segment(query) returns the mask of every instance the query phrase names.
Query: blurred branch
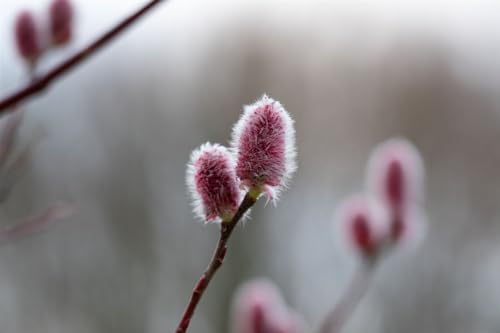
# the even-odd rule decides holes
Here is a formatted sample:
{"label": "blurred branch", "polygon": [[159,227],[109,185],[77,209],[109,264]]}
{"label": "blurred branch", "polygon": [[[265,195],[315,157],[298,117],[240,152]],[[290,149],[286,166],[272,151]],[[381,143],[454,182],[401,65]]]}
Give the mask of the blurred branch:
{"label": "blurred branch", "polygon": [[[13,153],[16,136],[22,121],[24,113],[22,109],[17,106],[14,113],[6,115],[2,120],[4,122],[3,126],[0,130],[0,204],[5,202],[8,198],[14,186],[19,179],[29,158],[34,143],[29,145],[23,149],[21,149],[17,155]],[[54,222],[62,219],[74,213],[75,208],[73,204],[62,202],[56,202],[51,205],[41,212],[35,215],[26,218],[12,226],[0,228],[0,245],[12,241],[40,232],[46,229]]]}
{"label": "blurred branch", "polygon": [[17,133],[22,121],[24,112],[21,108],[16,108],[18,109],[15,113],[9,114],[4,118],[4,124],[0,131],[0,204],[6,201],[12,189],[22,172],[27,153],[23,153],[12,163],[8,164],[14,146]]}
{"label": "blurred branch", "polygon": [[72,204],[61,202],[53,204],[40,213],[36,215],[29,217],[17,224],[13,226],[0,229],[0,245],[5,243],[11,241],[41,232],[47,229],[52,223],[74,214],[75,208]]}
{"label": "blurred branch", "polygon": [[15,114],[10,115],[5,119],[5,123],[4,127],[0,130],[0,171],[2,170],[7,161],[7,159],[14,143],[16,134],[21,122],[23,114],[22,110],[18,110]]}
{"label": "blurred branch", "polygon": [[27,98],[40,92],[47,88],[51,83],[84,61],[118,36],[145,14],[159,4],[165,0],[151,0],[137,11],[124,19],[89,45],[85,47],[72,56],[65,60],[54,68],[43,75],[34,79],[22,88],[8,96],[0,100],[0,114],[7,112],[6,110]]}
{"label": "blurred branch", "polygon": [[338,302],[333,309],[327,316],[320,328],[319,333],[339,333],[344,325],[353,314],[356,308],[369,288],[370,282],[374,267],[374,263],[370,263],[364,262],[357,270],[351,280],[350,284],[343,294]]}
{"label": "blurred branch", "polygon": [[183,333],[187,331],[190,321],[199,302],[210,282],[212,278],[223,263],[227,249],[227,243],[235,227],[239,221],[244,215],[254,204],[256,200],[252,195],[247,194],[239,207],[237,212],[229,222],[221,222],[220,237],[213,255],[208,266],[203,274],[198,281],[194,288],[189,302],[185,310],[181,320],[175,332],[178,333]]}

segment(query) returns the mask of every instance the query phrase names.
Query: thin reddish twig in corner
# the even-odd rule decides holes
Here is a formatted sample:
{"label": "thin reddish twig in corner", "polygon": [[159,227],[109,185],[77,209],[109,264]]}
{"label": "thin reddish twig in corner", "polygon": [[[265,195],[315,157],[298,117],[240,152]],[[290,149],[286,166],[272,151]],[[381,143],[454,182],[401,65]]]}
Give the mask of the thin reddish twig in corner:
{"label": "thin reddish twig in corner", "polygon": [[146,13],[165,0],[151,0],[135,12],[124,19],[89,45],[85,47],[72,56],[65,60],[54,68],[41,76],[36,78],[19,90],[0,100],[0,114],[7,112],[7,109],[15,105],[21,101],[31,96],[44,90],[52,82],[82,62],[123,32]]}
{"label": "thin reddish twig in corner", "polygon": [[184,333],[187,331],[190,321],[199,302],[202,296],[209,284],[212,278],[215,274],[222,264],[227,250],[227,243],[235,227],[244,214],[255,203],[256,199],[250,195],[247,194],[240,205],[238,210],[230,222],[224,223],[221,224],[220,237],[213,255],[208,266],[193,289],[191,297],[182,317],[175,332],[178,333]]}

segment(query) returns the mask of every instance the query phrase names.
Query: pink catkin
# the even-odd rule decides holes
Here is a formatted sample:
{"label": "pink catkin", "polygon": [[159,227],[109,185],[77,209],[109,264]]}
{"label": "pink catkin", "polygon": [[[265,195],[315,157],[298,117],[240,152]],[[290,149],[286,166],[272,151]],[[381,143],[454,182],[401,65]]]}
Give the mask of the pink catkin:
{"label": "pink catkin", "polygon": [[367,172],[370,192],[378,198],[388,209],[391,221],[390,230],[390,236],[393,240],[397,241],[404,237],[408,230],[409,217],[414,208],[419,205],[422,198],[423,178],[423,162],[418,151],[411,143],[404,139],[396,138],[387,141],[377,146],[371,156]]}
{"label": "pink catkin", "polygon": [[385,184],[384,191],[388,201],[391,205],[394,210],[400,210],[403,203],[405,199],[405,176],[403,171],[403,167],[400,160],[396,159],[392,159],[388,164],[385,173],[385,178],[384,182]]}
{"label": "pink catkin", "polygon": [[266,326],[268,325],[266,321],[267,311],[266,306],[264,302],[262,303],[257,300],[252,306],[249,310],[249,332],[260,333],[264,333],[268,330]]}
{"label": "pink catkin", "polygon": [[361,255],[368,258],[377,255],[382,248],[385,236],[387,232],[387,213],[383,206],[372,198],[365,195],[357,195],[348,198],[338,207],[336,218],[336,223],[340,225],[346,237],[349,247],[353,249]]}
{"label": "pink catkin", "polygon": [[232,321],[232,333],[301,333],[303,329],[301,322],[298,316],[285,305],[276,287],[269,280],[257,279],[246,283],[240,288],[236,294],[233,304]]}
{"label": "pink catkin", "polygon": [[244,113],[233,129],[232,145],[237,157],[236,173],[244,185],[250,188],[254,187],[273,193],[277,191],[287,183],[296,168],[295,133],[293,126],[293,121],[287,112],[280,103],[264,95],[262,99],[253,104],[245,107]]}
{"label": "pink catkin", "polygon": [[31,63],[35,63],[41,55],[42,51],[37,24],[34,15],[30,11],[24,10],[17,16],[15,24],[15,38],[18,51],[21,56],[27,61]]}
{"label": "pink catkin", "polygon": [[411,203],[420,201],[422,196],[423,166],[422,160],[418,151],[411,143],[404,139],[396,138],[382,143],[375,148],[370,158],[367,173],[369,183],[368,185],[371,192],[385,202],[394,211],[403,209]]}
{"label": "pink catkin", "polygon": [[73,6],[69,0],[54,0],[51,4],[49,10],[50,25],[50,29],[52,44],[57,46],[61,46],[66,44],[71,41],[72,36],[73,32]]}
{"label": "pink catkin", "polygon": [[357,248],[366,255],[372,255],[376,248],[372,230],[370,226],[369,217],[365,212],[357,212],[352,218],[350,229],[352,240]]}
{"label": "pink catkin", "polygon": [[196,213],[203,219],[210,221],[221,221],[232,217],[238,208],[241,200],[241,196],[239,186],[234,169],[234,163],[232,156],[226,148],[217,144],[206,143],[192,153],[190,162],[188,168],[186,179],[194,200],[193,206]]}

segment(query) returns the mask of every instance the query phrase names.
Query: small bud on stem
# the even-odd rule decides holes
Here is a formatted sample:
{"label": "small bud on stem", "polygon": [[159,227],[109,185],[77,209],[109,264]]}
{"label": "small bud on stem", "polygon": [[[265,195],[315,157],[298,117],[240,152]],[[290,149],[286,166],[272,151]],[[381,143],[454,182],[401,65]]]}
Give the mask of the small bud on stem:
{"label": "small bud on stem", "polygon": [[387,227],[387,215],[385,209],[377,201],[370,197],[360,194],[347,199],[340,205],[336,214],[336,224],[340,224],[344,230],[350,247],[357,251],[363,258],[369,261],[375,261],[384,247],[385,238]]}
{"label": "small bud on stem", "polygon": [[32,12],[27,10],[24,10],[18,14],[15,23],[15,40],[19,54],[27,63],[30,67],[34,67],[42,53],[42,47],[41,45],[39,28]]}
{"label": "small bud on stem", "polygon": [[287,307],[275,285],[269,281],[262,279],[258,279],[246,283],[241,286],[236,293],[233,305],[232,322],[232,333],[301,333],[303,328],[300,320],[296,314]]}
{"label": "small bud on stem", "polygon": [[359,252],[364,260],[358,271],[353,277],[350,285],[336,305],[323,322],[319,332],[324,333],[338,333],[351,315],[367,290],[369,281],[373,271],[381,256],[385,251],[393,249],[395,244],[407,238],[415,229],[415,222],[422,222],[420,206],[423,195],[423,162],[416,148],[410,143],[403,139],[392,139],[377,146],[371,155],[367,170],[368,193],[347,199],[340,207],[337,212],[336,221],[345,227],[350,245]]}
{"label": "small bud on stem", "polygon": [[370,193],[383,203],[388,211],[390,220],[390,237],[393,242],[397,242],[406,237],[409,230],[410,216],[421,203],[423,195],[423,187],[424,169],[422,159],[417,149],[408,140],[396,138],[387,141],[377,146],[371,155],[367,170],[368,186]]}
{"label": "small bud on stem", "polygon": [[73,32],[73,6],[69,0],[54,0],[51,4],[49,9],[49,13],[50,31],[52,44],[56,46],[61,46],[66,44],[71,41],[72,36]]}

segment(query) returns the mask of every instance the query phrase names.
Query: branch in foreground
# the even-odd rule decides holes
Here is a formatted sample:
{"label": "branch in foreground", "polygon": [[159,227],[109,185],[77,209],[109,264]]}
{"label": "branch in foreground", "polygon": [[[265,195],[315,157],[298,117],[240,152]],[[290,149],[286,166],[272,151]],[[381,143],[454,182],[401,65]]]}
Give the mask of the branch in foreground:
{"label": "branch in foreground", "polygon": [[[276,200],[276,195],[284,186],[296,168],[295,153],[295,132],[292,119],[280,103],[264,95],[262,99],[252,105],[245,107],[245,111],[233,129],[232,150],[218,144],[205,143],[193,151],[187,166],[186,181],[192,197],[194,210],[201,219],[220,223],[220,238],[210,263],[194,288],[189,302],[175,333],[184,333],[203,294],[211,280],[222,264],[226,253],[228,240],[238,222],[263,193]],[[241,201],[241,188],[249,189],[245,196]]]}
{"label": "branch in foreground", "polygon": [[203,274],[198,281],[193,290],[191,297],[180,322],[176,330],[176,333],[182,333],[186,332],[195,310],[201,298],[213,277],[222,264],[226,254],[227,248],[227,243],[235,227],[247,211],[253,206],[256,201],[255,197],[247,193],[233,218],[228,223],[221,223],[220,237],[213,255],[208,266]]}
{"label": "branch in foreground", "polygon": [[332,311],[328,314],[319,331],[321,333],[339,333],[346,322],[353,314],[357,306],[363,297],[367,292],[374,268],[373,264],[368,263],[368,264],[360,266],[353,277],[348,288],[344,293]]}
{"label": "branch in foreground", "polygon": [[31,81],[24,87],[1,100],[0,101],[0,114],[5,113],[7,109],[15,105],[25,99],[44,90],[49,84],[67,72],[81,63],[119,35],[145,14],[159,4],[165,0],[151,0],[137,11],[123,20],[96,40],[45,74]]}

